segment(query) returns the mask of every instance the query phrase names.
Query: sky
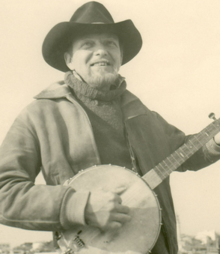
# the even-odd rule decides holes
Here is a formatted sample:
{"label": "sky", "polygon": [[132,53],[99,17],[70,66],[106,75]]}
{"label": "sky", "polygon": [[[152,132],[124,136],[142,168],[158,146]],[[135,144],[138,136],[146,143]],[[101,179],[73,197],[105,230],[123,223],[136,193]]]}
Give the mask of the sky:
{"label": "sky", "polygon": [[[103,0],[99,1],[106,6],[116,22],[131,19],[142,35],[143,41],[143,46],[139,54],[131,61],[121,68],[120,74],[126,77],[129,90],[135,94],[152,110],[156,111],[164,117],[167,121],[188,134],[197,133],[212,121],[208,117],[209,112],[215,112],[217,119],[220,115],[220,21],[220,0]],[[69,20],[75,10],[87,1],[79,0],[31,0],[0,0],[1,5],[0,14],[0,28],[1,32],[0,61],[0,143],[3,140],[9,128],[20,111],[33,100],[33,96],[37,94],[53,82],[63,79],[64,74],[54,69],[45,63],[41,54],[42,43],[49,30],[57,23]],[[220,175],[220,162],[196,172],[171,173],[171,185],[176,213],[179,219],[181,233],[193,235],[200,231],[213,230],[220,232],[220,187],[219,183]],[[17,229],[0,225],[0,242],[9,242],[12,246],[29,241],[51,241],[51,232],[39,232]],[[37,179],[36,184],[44,183],[41,174]]]}

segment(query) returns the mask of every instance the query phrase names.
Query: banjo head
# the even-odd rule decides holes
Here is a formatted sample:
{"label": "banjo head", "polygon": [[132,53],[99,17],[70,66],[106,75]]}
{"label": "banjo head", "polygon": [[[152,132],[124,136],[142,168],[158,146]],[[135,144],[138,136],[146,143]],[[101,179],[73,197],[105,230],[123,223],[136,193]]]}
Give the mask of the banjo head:
{"label": "banjo head", "polygon": [[91,254],[117,254],[121,253],[130,254],[146,253],[152,249],[159,235],[161,222],[161,214],[158,201],[153,191],[151,190],[143,179],[131,170],[117,166],[109,165],[98,165],[84,170],[68,181],[68,184],[77,191],[80,190],[86,190],[91,192],[102,189],[100,190],[115,192],[120,189],[126,189],[120,196],[122,200],[122,203],[130,208],[131,221],[127,222],[116,232],[103,232],[96,227],[79,225],[69,230],[61,232],[61,237],[58,243],[62,251],[70,253]]}

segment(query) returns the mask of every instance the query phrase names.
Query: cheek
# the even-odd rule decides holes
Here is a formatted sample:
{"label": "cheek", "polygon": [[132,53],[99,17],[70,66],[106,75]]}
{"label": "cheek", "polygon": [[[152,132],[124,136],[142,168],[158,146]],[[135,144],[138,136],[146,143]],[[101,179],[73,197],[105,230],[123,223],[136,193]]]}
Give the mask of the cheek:
{"label": "cheek", "polygon": [[73,57],[72,61],[73,60],[75,65],[80,66],[87,66],[91,57],[92,53],[89,51],[82,50],[75,52],[73,56]]}
{"label": "cheek", "polygon": [[87,57],[85,54],[81,54],[78,53],[74,54],[74,56],[72,60],[73,62],[74,68],[78,74],[80,74],[81,77],[84,78],[88,75],[90,71],[88,62]]}
{"label": "cheek", "polygon": [[115,58],[115,64],[118,70],[119,70],[120,67],[122,62],[122,57],[117,55],[117,58]]}
{"label": "cheek", "polygon": [[117,51],[112,52],[112,55],[114,59],[115,64],[115,68],[116,66],[118,70],[119,69],[121,65],[122,61],[122,56],[120,50],[115,50]]}
{"label": "cheek", "polygon": [[74,65],[75,69],[80,68],[83,66],[83,60],[82,56],[81,58],[79,54],[75,53],[72,59],[72,64]]}

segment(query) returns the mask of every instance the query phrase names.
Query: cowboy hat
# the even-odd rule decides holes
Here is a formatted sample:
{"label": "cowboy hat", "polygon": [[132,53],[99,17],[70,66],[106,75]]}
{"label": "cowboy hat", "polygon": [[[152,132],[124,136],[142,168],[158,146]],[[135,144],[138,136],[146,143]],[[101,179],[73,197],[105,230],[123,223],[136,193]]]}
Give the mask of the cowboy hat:
{"label": "cowboy hat", "polygon": [[64,58],[64,54],[68,49],[75,38],[80,35],[84,35],[88,33],[98,33],[102,32],[107,33],[113,33],[117,35],[119,39],[120,45],[122,45],[123,51],[123,56],[122,65],[129,61],[138,53],[141,48],[142,44],[142,40],[141,36],[139,32],[136,28],[131,20],[126,20],[121,22],[115,23],[111,15],[105,7],[101,4],[97,2],[92,1],[87,3],[83,5],[75,11],[69,22],[63,22],[59,23],[52,28],[46,36],[43,43],[42,50],[43,56],[46,62],[51,66],[61,71],[65,72],[69,70],[69,69],[66,65]]}

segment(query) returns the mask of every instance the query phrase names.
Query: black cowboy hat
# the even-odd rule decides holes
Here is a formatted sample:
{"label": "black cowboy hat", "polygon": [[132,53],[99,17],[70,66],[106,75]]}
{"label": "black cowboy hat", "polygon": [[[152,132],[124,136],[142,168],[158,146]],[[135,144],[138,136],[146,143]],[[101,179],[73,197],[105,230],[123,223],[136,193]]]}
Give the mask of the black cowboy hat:
{"label": "black cowboy hat", "polygon": [[131,20],[126,20],[121,22],[115,23],[111,15],[105,7],[101,4],[97,2],[89,2],[79,7],[76,11],[71,18],[69,22],[62,22],[56,25],[50,30],[45,39],[43,43],[42,50],[43,56],[46,62],[51,66],[61,71],[65,72],[69,70],[65,62],[64,57],[64,53],[67,51],[75,37],[81,34],[106,32],[105,33],[110,32],[116,34],[118,37],[123,49],[123,59],[122,64],[124,64],[131,60],[139,51],[142,45],[142,40],[141,36],[139,32],[136,28]]}

